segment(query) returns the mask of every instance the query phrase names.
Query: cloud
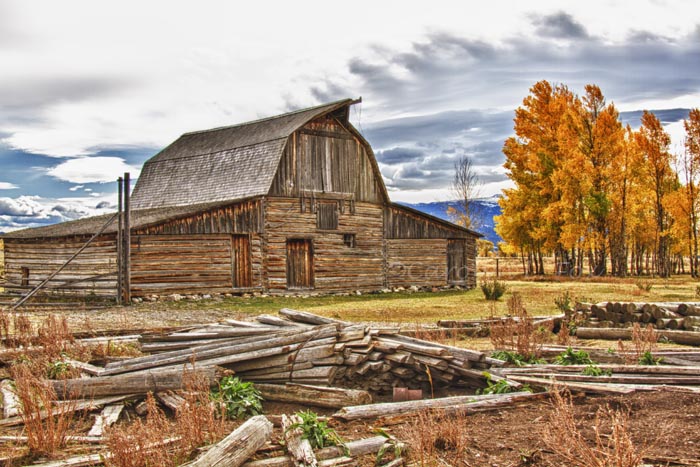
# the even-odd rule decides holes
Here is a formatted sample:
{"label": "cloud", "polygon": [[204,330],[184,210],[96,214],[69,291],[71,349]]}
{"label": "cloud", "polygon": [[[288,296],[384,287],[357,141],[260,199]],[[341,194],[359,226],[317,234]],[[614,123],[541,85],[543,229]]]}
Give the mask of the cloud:
{"label": "cloud", "polygon": [[15,230],[52,224],[104,213],[113,210],[109,201],[104,200],[95,205],[95,198],[61,198],[55,199],[36,196],[21,196],[14,198],[0,197],[0,232],[7,232]]}
{"label": "cloud", "polygon": [[48,170],[48,174],[55,178],[72,183],[102,183],[113,182],[125,172],[130,172],[133,179],[137,178],[141,169],[129,165],[125,163],[124,159],[117,157],[96,156],[98,157],[81,157],[68,160]]}
{"label": "cloud", "polygon": [[542,16],[535,16],[533,22],[536,26],[536,31],[539,35],[556,38],[577,39],[583,39],[590,38],[584,26],[575,20],[572,15],[564,12],[559,12],[554,14]]}
{"label": "cloud", "polygon": [[72,187],[69,188],[69,191],[74,192],[75,192],[81,189],[82,188],[84,188],[84,185],[80,184],[82,185],[76,185]]}
{"label": "cloud", "polygon": [[16,185],[12,183],[6,182],[0,182],[0,190],[10,190],[17,189],[20,188]]}

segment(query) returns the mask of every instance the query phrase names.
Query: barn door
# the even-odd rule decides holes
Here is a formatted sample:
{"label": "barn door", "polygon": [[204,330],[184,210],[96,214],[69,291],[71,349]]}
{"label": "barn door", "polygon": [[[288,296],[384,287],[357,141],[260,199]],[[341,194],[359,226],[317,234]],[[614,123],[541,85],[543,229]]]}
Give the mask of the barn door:
{"label": "barn door", "polygon": [[311,240],[307,239],[289,239],[286,244],[287,258],[287,265],[286,269],[287,275],[287,289],[304,288],[313,288],[314,284],[313,257],[313,249]]}
{"label": "barn door", "polygon": [[252,273],[250,247],[250,238],[246,235],[232,235],[232,247],[231,251],[232,259],[232,278],[233,288],[247,288],[252,287]]}
{"label": "barn door", "polygon": [[448,283],[453,284],[462,284],[466,282],[467,277],[466,254],[465,239],[448,239],[447,248],[447,265],[448,269],[447,274]]}

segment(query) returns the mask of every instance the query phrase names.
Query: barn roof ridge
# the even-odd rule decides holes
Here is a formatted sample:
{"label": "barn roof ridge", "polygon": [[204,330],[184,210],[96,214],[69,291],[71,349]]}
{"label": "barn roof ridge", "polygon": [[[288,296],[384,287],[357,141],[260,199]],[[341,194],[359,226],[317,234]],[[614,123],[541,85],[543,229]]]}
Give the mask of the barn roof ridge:
{"label": "barn roof ridge", "polygon": [[305,112],[326,107],[348,103],[348,105],[353,105],[357,103],[361,103],[362,99],[361,97],[357,99],[347,98],[310,107],[301,108],[281,114],[274,115],[231,125],[227,125],[206,129],[187,132],[184,133],[180,136],[186,136],[231,129],[245,126],[258,124],[277,119],[286,117]]}

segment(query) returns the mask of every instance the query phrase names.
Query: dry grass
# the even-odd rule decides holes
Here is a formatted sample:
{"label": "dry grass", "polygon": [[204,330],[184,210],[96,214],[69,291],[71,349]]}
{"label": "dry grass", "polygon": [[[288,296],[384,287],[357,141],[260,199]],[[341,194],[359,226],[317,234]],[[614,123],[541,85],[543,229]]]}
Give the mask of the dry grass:
{"label": "dry grass", "polygon": [[413,422],[403,424],[396,436],[408,446],[408,464],[424,467],[431,466],[450,466],[463,465],[461,459],[470,445],[468,418],[443,416],[428,412],[421,412]]}
{"label": "dry grass", "polygon": [[36,377],[31,368],[23,364],[18,364],[11,368],[16,393],[21,406],[20,413],[25,427],[24,431],[28,439],[27,443],[32,455],[52,456],[65,445],[66,439],[76,421],[76,414],[69,405],[55,407],[56,394],[51,383]]}
{"label": "dry grass", "polygon": [[146,420],[137,419],[134,423],[112,427],[106,431],[106,442],[110,455],[106,456],[105,463],[106,467],[149,467],[153,466],[166,467],[175,467],[185,459],[182,449],[169,449],[167,441],[173,437],[175,431],[173,425],[158,407],[153,396],[149,393],[146,400],[148,409]]}
{"label": "dry grass", "polygon": [[[491,341],[495,349],[514,351],[527,359],[535,359],[540,357],[542,348],[551,338],[552,324],[545,327],[534,324],[523,304],[519,294],[513,294],[508,300],[509,317],[499,320],[495,323],[491,324],[489,332]],[[494,314],[491,319],[499,319]]]}
{"label": "dry grass", "polygon": [[618,349],[627,364],[638,364],[645,354],[652,354],[658,348],[658,333],[650,323],[643,330],[639,323],[634,323],[632,330],[632,343],[631,350],[622,340],[618,341]]}
{"label": "dry grass", "polygon": [[203,374],[192,371],[185,371],[183,378],[184,397],[186,401],[184,405],[176,414],[176,431],[182,439],[182,444],[190,451],[204,444],[214,443],[224,435],[226,429],[225,422],[225,407],[221,405],[221,413],[217,413],[210,399],[209,381]]}
{"label": "dry grass", "polygon": [[628,416],[626,412],[619,410],[614,410],[608,406],[601,407],[596,414],[594,423],[591,428],[592,434],[586,437],[580,423],[576,422],[570,393],[553,390],[552,395],[552,410],[543,433],[543,441],[547,448],[568,464],[583,467],[638,467],[642,465],[645,451],[651,448],[647,443],[640,449],[632,440],[628,424]]}

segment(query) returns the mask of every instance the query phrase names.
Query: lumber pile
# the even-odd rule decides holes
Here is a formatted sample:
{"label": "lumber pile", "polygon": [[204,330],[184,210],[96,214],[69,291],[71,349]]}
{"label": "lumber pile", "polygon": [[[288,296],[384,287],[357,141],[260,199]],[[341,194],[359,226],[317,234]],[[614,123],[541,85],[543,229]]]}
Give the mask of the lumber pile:
{"label": "lumber pile", "polygon": [[260,315],[253,323],[233,320],[141,338],[141,348],[150,355],[107,364],[100,376],[104,377],[149,371],[164,371],[179,368],[191,361],[198,368],[216,366],[231,370],[242,379],[256,383],[277,384],[293,383],[316,386],[334,386],[389,394],[395,386],[429,389],[431,384],[479,387],[485,386],[484,370],[504,362],[489,358],[484,353],[434,343],[401,335],[399,329],[377,328],[363,324],[355,324],[290,309],[282,309],[279,316]]}
{"label": "lumber pile", "polygon": [[594,328],[623,328],[630,327],[635,323],[639,323],[643,326],[650,324],[660,330],[682,330],[700,332],[700,303],[644,303],[603,302],[595,304],[578,303],[575,310],[586,319],[586,327]]}

